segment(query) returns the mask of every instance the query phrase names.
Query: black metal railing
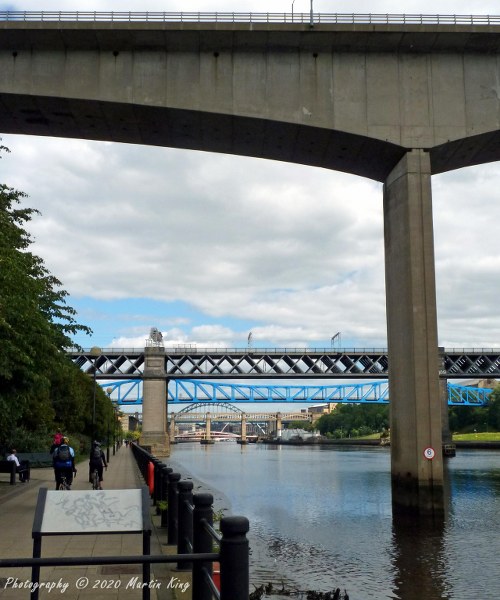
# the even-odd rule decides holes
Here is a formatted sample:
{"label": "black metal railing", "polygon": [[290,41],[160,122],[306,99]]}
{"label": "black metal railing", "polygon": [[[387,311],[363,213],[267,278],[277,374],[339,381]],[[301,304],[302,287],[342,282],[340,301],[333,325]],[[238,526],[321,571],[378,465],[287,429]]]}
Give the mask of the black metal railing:
{"label": "black metal railing", "polygon": [[[181,475],[152,455],[146,448],[133,443],[131,446],[139,468],[149,488],[153,504],[161,515],[161,525],[167,528],[167,544],[177,546],[177,554],[168,557],[176,556],[177,570],[192,571],[192,597],[198,600],[248,600],[249,592],[249,547],[246,535],[249,529],[248,519],[240,516],[224,517],[220,519],[220,532],[214,528],[213,495],[206,493],[193,494],[193,483],[189,480],[181,480]],[[214,581],[214,563],[220,564],[220,582]]]}
{"label": "black metal railing", "polygon": [[[71,557],[56,557],[42,558],[38,556],[30,558],[0,558],[0,569],[30,567],[37,573],[41,567],[117,565],[126,564],[140,564],[144,567],[159,563],[177,563],[178,569],[192,571],[192,597],[197,600],[249,600],[249,548],[247,534],[250,525],[247,518],[239,516],[223,517],[220,522],[220,533],[213,528],[213,497],[209,494],[192,494],[193,485],[191,481],[180,481],[181,476],[138,445],[131,444],[135,459],[148,486],[154,504],[159,506],[168,499],[167,515],[168,543],[177,544],[177,554],[149,555],[149,544],[145,553],[139,556]],[[220,563],[220,581],[214,582],[213,563]],[[143,600],[150,600],[149,586],[145,580],[142,592]],[[38,587],[35,593],[34,597],[38,597]]]}

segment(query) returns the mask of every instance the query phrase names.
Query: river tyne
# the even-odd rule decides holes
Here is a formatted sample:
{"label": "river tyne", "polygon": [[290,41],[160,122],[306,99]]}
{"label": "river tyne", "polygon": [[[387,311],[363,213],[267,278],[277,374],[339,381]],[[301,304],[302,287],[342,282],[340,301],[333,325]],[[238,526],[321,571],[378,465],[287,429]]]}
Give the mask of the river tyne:
{"label": "river tyne", "polygon": [[348,590],[350,600],[498,600],[500,596],[500,450],[457,450],[457,456],[446,462],[447,488],[447,515],[440,524],[397,519],[392,517],[390,482],[390,450],[382,447],[284,446],[257,444],[242,446],[229,442],[221,442],[210,446],[190,443],[173,445],[170,465],[182,474],[182,479],[194,478],[194,492],[209,489],[215,496],[215,508],[226,508],[225,514],[245,515],[250,521],[250,588],[270,582],[290,589],[328,592],[337,587]]}

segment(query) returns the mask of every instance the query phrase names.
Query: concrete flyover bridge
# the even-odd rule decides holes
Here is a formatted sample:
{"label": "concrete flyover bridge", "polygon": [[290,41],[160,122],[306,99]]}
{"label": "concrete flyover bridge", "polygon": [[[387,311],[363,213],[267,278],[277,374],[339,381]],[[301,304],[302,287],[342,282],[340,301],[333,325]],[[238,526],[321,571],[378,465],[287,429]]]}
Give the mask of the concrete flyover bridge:
{"label": "concrete flyover bridge", "polygon": [[[372,16],[315,15],[292,20],[289,15],[173,15],[169,13],[0,13],[0,132],[57,136],[175,147],[273,159],[343,171],[383,182],[384,224],[391,410],[393,506],[436,515],[444,510],[441,420],[434,262],[431,175],[500,158],[500,18]],[[144,415],[145,440],[160,446],[166,442],[164,371],[154,360],[144,382],[151,391]]]}

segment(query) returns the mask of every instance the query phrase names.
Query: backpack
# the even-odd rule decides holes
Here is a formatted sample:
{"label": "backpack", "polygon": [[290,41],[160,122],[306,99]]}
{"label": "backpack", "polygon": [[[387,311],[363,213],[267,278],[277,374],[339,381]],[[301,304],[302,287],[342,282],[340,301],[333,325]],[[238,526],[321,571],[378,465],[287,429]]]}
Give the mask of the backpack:
{"label": "backpack", "polygon": [[92,458],[96,460],[100,460],[101,458],[101,452],[100,448],[96,447],[94,447],[92,454]]}
{"label": "backpack", "polygon": [[69,461],[71,460],[71,456],[69,448],[69,446],[65,445],[61,445],[58,449],[56,456],[56,460],[63,462]]}

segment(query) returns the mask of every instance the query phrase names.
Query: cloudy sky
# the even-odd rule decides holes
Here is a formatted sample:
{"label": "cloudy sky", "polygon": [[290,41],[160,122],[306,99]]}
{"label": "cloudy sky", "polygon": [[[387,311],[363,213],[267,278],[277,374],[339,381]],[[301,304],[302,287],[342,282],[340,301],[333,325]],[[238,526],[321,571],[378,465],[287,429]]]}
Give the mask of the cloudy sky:
{"label": "cloudy sky", "polygon": [[[342,347],[386,347],[386,337],[381,184],[337,172],[269,161],[178,150],[85,141],[5,135],[2,141],[12,152],[0,161],[0,181],[29,193],[29,204],[43,213],[29,225],[35,241],[33,249],[70,294],[69,304],[77,309],[79,321],[92,327],[94,335],[75,339],[83,347],[142,347],[150,327],[157,326],[165,335],[166,345],[195,344],[201,347],[246,347],[250,331],[254,347],[330,347],[332,336],[340,331]],[[498,308],[500,293],[500,165],[493,164],[433,177],[433,190],[439,331],[439,344],[448,347],[496,347],[500,345],[500,318]],[[271,0],[153,1],[139,0],[101,1],[27,0],[21,4],[0,2],[0,10],[58,10],[291,12],[292,1]],[[340,1],[313,0],[315,12],[499,14],[498,0]],[[309,12],[310,0],[294,0],[294,12]]]}

